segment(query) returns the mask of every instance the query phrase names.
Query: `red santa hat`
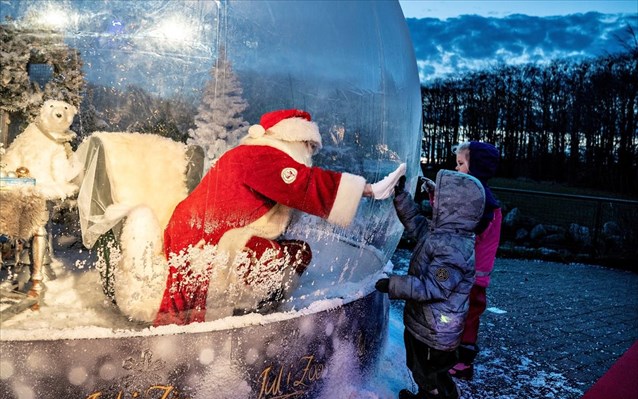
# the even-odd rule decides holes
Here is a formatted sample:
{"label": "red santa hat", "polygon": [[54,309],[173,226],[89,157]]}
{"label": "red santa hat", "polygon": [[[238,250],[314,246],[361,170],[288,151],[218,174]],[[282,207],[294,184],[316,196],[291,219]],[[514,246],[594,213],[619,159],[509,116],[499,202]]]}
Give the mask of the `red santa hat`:
{"label": "red santa hat", "polygon": [[318,151],[322,146],[322,141],[317,124],[311,120],[311,114],[302,110],[293,109],[273,111],[262,115],[259,124],[252,125],[249,129],[248,135],[253,138],[258,138],[264,136],[272,137],[285,141],[308,141],[314,143]]}

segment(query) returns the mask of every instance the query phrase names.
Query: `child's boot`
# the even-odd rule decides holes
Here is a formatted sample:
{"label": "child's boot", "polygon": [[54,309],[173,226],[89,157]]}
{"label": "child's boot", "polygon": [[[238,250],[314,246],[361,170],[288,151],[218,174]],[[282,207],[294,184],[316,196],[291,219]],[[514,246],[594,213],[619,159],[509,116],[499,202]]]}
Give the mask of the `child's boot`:
{"label": "child's boot", "polygon": [[472,380],[474,371],[473,363],[479,351],[479,347],[477,345],[467,344],[461,344],[458,349],[459,357],[459,362],[455,365],[449,370],[449,374],[456,378],[467,380]]}
{"label": "child's boot", "polygon": [[473,375],[474,369],[473,364],[458,363],[449,370],[449,374],[454,377],[459,379],[468,380],[468,381],[473,379]]}
{"label": "child's boot", "polygon": [[399,399],[460,399],[460,392],[459,387],[455,385],[450,392],[444,393],[440,392],[437,390],[430,392],[420,390],[417,394],[415,394],[408,390],[404,389],[399,392]]}
{"label": "child's boot", "polygon": [[453,379],[448,379],[444,384],[439,391],[438,396],[433,396],[433,398],[448,399],[460,399],[460,390],[458,386]]}

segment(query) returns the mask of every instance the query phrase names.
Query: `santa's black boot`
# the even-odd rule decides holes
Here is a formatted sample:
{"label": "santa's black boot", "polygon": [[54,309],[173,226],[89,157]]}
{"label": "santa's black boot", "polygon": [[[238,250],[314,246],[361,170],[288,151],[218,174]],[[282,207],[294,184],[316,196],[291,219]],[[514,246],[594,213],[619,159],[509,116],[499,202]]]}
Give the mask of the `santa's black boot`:
{"label": "santa's black boot", "polygon": [[310,264],[312,257],[312,252],[309,246],[306,242],[299,240],[278,240],[279,243],[282,247],[287,261],[294,269],[298,275],[301,275]]}

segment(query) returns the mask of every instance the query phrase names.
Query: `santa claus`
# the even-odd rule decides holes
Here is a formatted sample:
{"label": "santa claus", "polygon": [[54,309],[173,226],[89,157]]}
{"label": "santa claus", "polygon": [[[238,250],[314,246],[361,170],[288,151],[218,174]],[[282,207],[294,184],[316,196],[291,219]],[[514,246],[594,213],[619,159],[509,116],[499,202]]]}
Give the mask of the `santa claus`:
{"label": "santa claus", "polygon": [[[264,114],[257,125],[253,125],[238,146],[226,152],[209,171],[189,196],[177,205],[164,232],[164,253],[169,262],[169,272],[160,308],[154,325],[181,324],[209,320],[237,312],[253,311],[270,301],[277,301],[282,293],[307,267],[311,259],[311,250],[305,242],[282,240],[281,236],[288,225],[293,208],[320,217],[334,224],[346,226],[353,220],[361,198],[367,196],[382,199],[389,197],[396,182],[405,172],[405,164],[379,182],[369,185],[363,177],[347,173],[340,173],[312,166],[312,157],[323,145],[317,124],[306,111],[293,109],[276,111]],[[196,254],[201,255],[210,247],[215,247],[214,256],[202,257],[208,261],[195,262]]]}

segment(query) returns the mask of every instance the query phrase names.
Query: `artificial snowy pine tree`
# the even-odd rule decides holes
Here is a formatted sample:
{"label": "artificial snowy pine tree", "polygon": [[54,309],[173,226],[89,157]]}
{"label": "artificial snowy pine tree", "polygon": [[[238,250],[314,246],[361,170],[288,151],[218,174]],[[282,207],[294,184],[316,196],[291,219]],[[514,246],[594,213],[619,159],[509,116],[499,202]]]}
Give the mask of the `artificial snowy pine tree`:
{"label": "artificial snowy pine tree", "polygon": [[22,36],[18,34],[15,29],[10,26],[0,24],[0,50],[3,54],[0,58],[0,77],[2,84],[0,87],[0,109],[6,112],[12,113],[27,108],[31,99],[30,92],[30,82],[26,66],[29,62],[30,56],[29,48],[31,43]]}
{"label": "artificial snowy pine tree", "polygon": [[[0,112],[2,116],[2,140],[6,139],[7,126],[9,122],[8,114],[26,124],[30,122],[39,114],[42,103],[46,100],[54,99],[64,101],[78,107],[80,103],[85,83],[82,68],[82,60],[77,49],[69,47],[64,43],[62,33],[49,29],[28,29],[20,28],[15,22],[8,21],[0,26],[0,79]],[[40,65],[51,70],[51,75],[42,90],[29,74],[29,66]]]}
{"label": "artificial snowy pine tree", "polygon": [[211,71],[211,79],[205,87],[201,103],[195,118],[195,129],[189,130],[190,138],[187,143],[202,146],[206,153],[206,168],[210,167],[225,152],[236,145],[241,137],[246,134],[249,124],[243,119],[241,115],[248,105],[242,96],[243,90],[226,56],[225,49],[221,48],[216,62]]}

